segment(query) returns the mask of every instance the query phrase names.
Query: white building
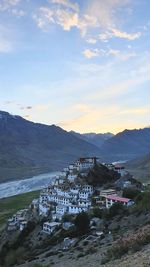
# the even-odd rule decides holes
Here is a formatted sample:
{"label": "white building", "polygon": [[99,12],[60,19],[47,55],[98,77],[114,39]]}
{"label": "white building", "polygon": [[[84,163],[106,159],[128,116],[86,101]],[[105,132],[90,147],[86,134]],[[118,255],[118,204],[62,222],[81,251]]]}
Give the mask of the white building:
{"label": "white building", "polygon": [[45,222],[43,225],[43,232],[48,233],[46,234],[50,234],[60,226],[60,223],[56,222]]}
{"label": "white building", "polygon": [[40,195],[40,200],[39,198],[40,203],[44,203],[45,201],[45,204],[48,200],[48,193],[46,193],[42,192]]}
{"label": "white building", "polygon": [[67,178],[69,181],[70,182],[72,182],[73,183],[77,177],[77,174],[69,174]]}
{"label": "white building", "polygon": [[78,206],[80,207],[84,207],[89,208],[91,205],[91,201],[90,201],[86,199],[82,199],[78,200]]}
{"label": "white building", "polygon": [[85,212],[89,209],[85,207],[80,207],[77,205],[70,205],[69,208],[68,213],[71,214],[77,214],[83,211],[85,211]]}
{"label": "white building", "polygon": [[57,198],[57,202],[56,203],[61,205],[65,205],[68,206],[71,202],[71,198],[69,197],[64,197],[58,196]]}
{"label": "white building", "polygon": [[39,206],[39,215],[42,216],[48,216],[50,209],[50,205],[47,203],[40,203]]}
{"label": "white building", "polygon": [[23,230],[27,225],[27,221],[22,221],[19,226],[19,230],[22,231],[23,231]]}
{"label": "white building", "polygon": [[79,186],[75,186],[70,188],[70,192],[75,193],[73,194],[78,194],[81,187]]}
{"label": "white building", "polygon": [[80,192],[79,190],[79,198],[82,199],[88,199],[90,195],[88,191],[81,190]]}
{"label": "white building", "polygon": [[61,205],[57,205],[56,208],[56,213],[62,215],[64,215],[67,211],[67,206]]}
{"label": "white building", "polygon": [[93,186],[89,185],[84,185],[82,188],[82,190],[88,192],[90,196],[91,195],[93,194]]}
{"label": "white building", "polygon": [[9,231],[16,231],[18,226],[17,222],[13,221],[12,222],[8,222],[7,229]]}
{"label": "white building", "polygon": [[97,158],[96,157],[92,157],[90,158],[81,158],[77,161],[77,165],[80,171],[82,171],[88,169],[93,168],[97,161]]}
{"label": "white building", "polygon": [[111,189],[105,189],[100,191],[100,195],[101,197],[105,197],[109,195],[116,195],[116,190],[114,189],[109,188]]}
{"label": "white building", "polygon": [[135,204],[133,203],[135,202],[130,199],[126,198],[113,195],[108,195],[106,198],[106,208],[110,208],[113,204],[118,203],[120,203],[128,207],[129,206]]}

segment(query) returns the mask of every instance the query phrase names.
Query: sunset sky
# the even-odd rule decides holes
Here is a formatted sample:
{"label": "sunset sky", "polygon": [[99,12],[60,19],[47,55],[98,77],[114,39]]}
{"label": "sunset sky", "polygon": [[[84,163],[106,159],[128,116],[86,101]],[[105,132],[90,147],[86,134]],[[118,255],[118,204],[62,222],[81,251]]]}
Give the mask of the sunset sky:
{"label": "sunset sky", "polygon": [[116,133],[124,129],[142,128],[150,125],[150,0],[144,0],[29,0],[0,0],[0,109],[11,113],[20,115],[29,120],[49,124],[55,124],[67,130],[73,130],[79,132],[112,132]]}

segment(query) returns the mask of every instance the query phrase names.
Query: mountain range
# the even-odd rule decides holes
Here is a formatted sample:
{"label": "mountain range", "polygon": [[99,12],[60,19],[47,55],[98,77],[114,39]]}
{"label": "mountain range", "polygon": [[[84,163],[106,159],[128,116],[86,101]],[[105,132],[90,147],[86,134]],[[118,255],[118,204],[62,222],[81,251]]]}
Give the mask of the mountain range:
{"label": "mountain range", "polygon": [[103,160],[108,161],[116,161],[123,160],[125,161],[133,159],[146,154],[150,152],[150,128],[144,128],[142,129],[125,130],[115,135],[111,133],[98,134],[92,133],[81,134],[72,131],[71,133],[77,137],[90,143],[95,145],[96,146],[100,149],[100,153],[102,156]]}
{"label": "mountain range", "polygon": [[89,133],[83,134],[72,132],[68,132],[57,126],[51,124],[50,126],[38,123],[34,123],[19,116],[12,115],[4,111],[0,111],[0,182],[13,179],[18,179],[27,177],[46,172],[60,170],[65,166],[81,157],[88,156],[98,156],[102,162],[106,161],[108,162],[134,159],[150,152],[150,128],[130,130],[125,130],[115,135],[110,133],[102,134]]}
{"label": "mountain range", "polygon": [[98,148],[92,144],[78,138],[72,134],[54,125],[49,126],[44,124],[34,123],[26,120],[19,116],[13,116],[6,112],[0,111],[0,182],[12,179],[27,177],[33,175],[50,171],[59,170],[63,167],[67,165],[71,162],[75,160],[79,157],[88,156],[100,156],[100,152]]}
{"label": "mountain range", "polygon": [[142,128],[144,129],[124,130],[124,131],[117,134],[103,143],[101,147],[101,153],[105,159],[113,161],[122,160],[128,160],[133,159],[148,153],[150,152],[150,128]]}
{"label": "mountain range", "polygon": [[81,138],[81,139],[86,141],[100,148],[101,148],[101,147],[104,143],[107,140],[114,136],[114,134],[112,133],[97,133],[99,134],[95,133],[82,133],[84,134],[77,133],[73,131],[69,132],[73,134],[77,137],[80,138]]}

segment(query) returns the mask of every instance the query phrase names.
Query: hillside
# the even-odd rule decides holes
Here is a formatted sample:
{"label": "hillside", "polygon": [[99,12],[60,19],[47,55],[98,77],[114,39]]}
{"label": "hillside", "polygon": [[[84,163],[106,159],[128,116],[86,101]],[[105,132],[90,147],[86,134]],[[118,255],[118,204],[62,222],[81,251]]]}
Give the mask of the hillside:
{"label": "hillside", "polygon": [[141,181],[150,182],[150,153],[148,154],[147,154],[141,157],[135,159],[128,162],[127,161],[126,167],[133,175],[139,179],[141,179]]}
{"label": "hillside", "polygon": [[100,148],[104,143],[107,140],[114,136],[112,133],[103,133],[105,134],[100,133],[96,134],[97,133],[86,133],[82,134],[72,131],[71,132],[71,133],[78,137],[79,138],[80,138],[90,143],[95,145],[96,146]]}
{"label": "hillside", "polygon": [[103,144],[101,148],[101,152],[105,157],[106,159],[115,161],[118,160],[126,160],[133,159],[140,156],[150,152],[150,128],[143,128],[145,129],[133,130],[123,130],[125,131],[119,133],[113,137],[109,139]]}
{"label": "hillside", "polygon": [[[150,206],[149,202],[150,196],[150,192],[141,193],[137,199],[135,206],[128,209],[122,206],[118,212],[116,207],[103,212],[99,213],[99,218],[101,223],[98,227],[97,233],[103,232],[103,236],[99,237],[92,229],[81,235],[76,232],[75,229],[65,230],[58,229],[52,236],[44,234],[42,231],[42,225],[43,221],[33,221],[28,224],[28,228],[20,233],[16,234],[11,233],[1,232],[0,239],[2,245],[0,253],[0,262],[1,266],[10,267],[10,266],[27,267],[46,267],[55,266],[59,267],[63,266],[70,267],[80,267],[78,266],[97,267],[101,266],[108,267],[132,267],[136,265],[138,267],[149,267],[150,239]],[[11,214],[11,210],[16,209],[16,205],[28,204],[28,201],[23,200],[24,195],[22,195],[0,201],[2,205],[2,211],[4,212],[7,204],[9,204],[9,211]],[[65,237],[75,238],[75,242],[73,246],[63,249],[62,243]],[[22,203],[18,204],[17,197]],[[29,200],[32,194],[28,194]]]}
{"label": "hillside", "polygon": [[49,126],[47,125],[35,123],[26,120],[19,116],[13,116],[6,112],[0,111],[0,182],[8,180],[17,178],[26,177],[37,174],[50,171],[58,170],[67,165],[81,156],[99,156],[100,154],[99,149],[95,146],[73,135],[54,125]]}

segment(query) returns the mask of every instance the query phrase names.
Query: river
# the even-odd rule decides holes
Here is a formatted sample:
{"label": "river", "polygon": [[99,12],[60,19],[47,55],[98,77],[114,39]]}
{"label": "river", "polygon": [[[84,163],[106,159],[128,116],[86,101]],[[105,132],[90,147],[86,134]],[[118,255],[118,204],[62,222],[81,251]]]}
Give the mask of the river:
{"label": "river", "polygon": [[41,174],[27,179],[14,181],[10,182],[2,183],[0,185],[0,199],[6,197],[8,197],[24,193],[32,191],[40,190],[41,189],[48,186],[51,182],[52,179],[60,174],[60,172],[51,172],[49,173]]}

